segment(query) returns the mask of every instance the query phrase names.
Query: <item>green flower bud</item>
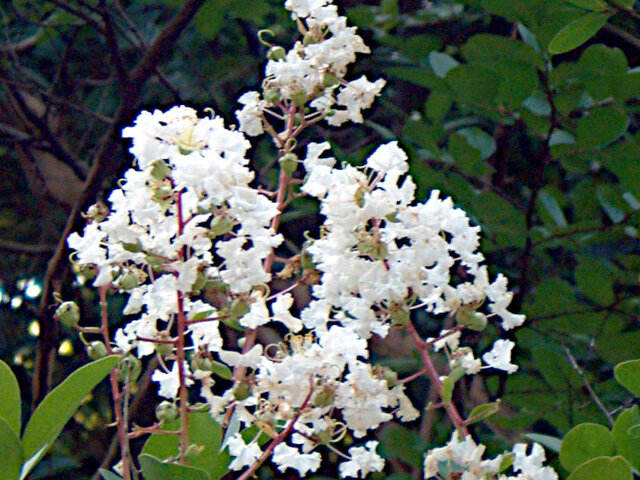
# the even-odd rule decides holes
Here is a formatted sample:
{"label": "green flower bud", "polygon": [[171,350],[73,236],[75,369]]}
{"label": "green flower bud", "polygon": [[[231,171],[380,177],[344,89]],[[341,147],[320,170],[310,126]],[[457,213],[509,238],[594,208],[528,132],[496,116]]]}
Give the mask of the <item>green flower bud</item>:
{"label": "green flower bud", "polygon": [[131,290],[139,285],[137,277],[133,271],[126,270],[116,279],[115,284],[122,290]]}
{"label": "green flower bud", "polygon": [[232,219],[224,215],[217,215],[212,221],[210,226],[209,237],[213,239],[217,237],[222,236],[229,233],[233,230],[234,224]]}
{"label": "green flower bud", "polygon": [[171,168],[166,161],[162,160],[158,160],[153,164],[152,169],[150,174],[152,178],[161,181],[165,180],[171,176]]}
{"label": "green flower bud", "polygon": [[178,407],[174,403],[167,401],[162,401],[156,408],[155,413],[158,420],[168,422],[172,421],[178,418]]}
{"label": "green flower bud", "polygon": [[308,99],[307,94],[304,89],[301,89],[297,91],[291,96],[291,99],[297,107],[302,107],[307,103]]}
{"label": "green flower bud", "polygon": [[279,158],[279,162],[280,166],[285,173],[290,176],[297,170],[298,166],[298,156],[294,153],[288,153]]}
{"label": "green flower bud", "polygon": [[78,325],[80,318],[80,314],[78,305],[71,301],[67,301],[59,305],[55,313],[55,318],[59,321],[65,326],[69,328],[73,328]]}
{"label": "green flower bud", "polygon": [[410,312],[405,308],[400,307],[400,308],[393,309],[390,313],[391,322],[392,326],[401,327],[407,325],[410,319]]}
{"label": "green flower bud", "polygon": [[192,371],[198,370],[207,371],[212,371],[213,366],[213,362],[209,357],[199,355],[195,355],[191,361],[191,367]]}
{"label": "green flower bud", "polygon": [[354,199],[357,206],[361,208],[363,207],[365,202],[364,199],[364,195],[367,191],[365,188],[361,187],[356,190],[356,191]]}
{"label": "green flower bud", "polygon": [[313,261],[311,256],[306,249],[302,251],[300,259],[300,264],[303,270],[310,270],[315,269],[315,265]]}
{"label": "green flower bud", "polygon": [[264,98],[267,102],[272,103],[274,103],[278,102],[281,98],[281,94],[278,88],[267,88],[263,93]]}
{"label": "green flower bud", "polygon": [[93,341],[88,345],[87,349],[87,353],[89,357],[93,360],[97,360],[106,356],[107,356],[107,349],[105,345],[102,341]]}
{"label": "green flower bud", "polygon": [[332,405],[335,399],[335,389],[328,386],[324,386],[324,387],[316,392],[313,397],[313,401],[316,406],[321,407],[326,407]]}
{"label": "green flower bud", "polygon": [[249,305],[243,301],[239,299],[234,299],[231,305],[230,313],[230,317],[236,320],[243,316],[249,312]]}
{"label": "green flower bud", "polygon": [[109,214],[109,210],[107,206],[101,202],[92,205],[88,208],[87,213],[83,216],[92,222],[100,222],[106,219]]}
{"label": "green flower bud", "polygon": [[251,389],[249,385],[246,383],[238,383],[233,389],[233,395],[236,400],[243,400],[249,397],[251,393]]}
{"label": "green flower bud", "polygon": [[284,60],[286,56],[286,52],[284,48],[280,46],[272,46],[269,50],[267,54],[267,58],[274,61]]}
{"label": "green flower bud", "polygon": [[129,383],[133,383],[137,380],[140,375],[142,366],[140,360],[136,357],[132,355],[126,355],[119,360],[118,367],[119,372],[118,377],[118,381],[124,382],[128,377]]}
{"label": "green flower bud", "polygon": [[325,72],[322,77],[322,84],[325,88],[330,87],[332,87],[338,84],[340,80],[336,75],[331,72]]}
{"label": "green flower bud", "polygon": [[463,325],[472,330],[477,331],[482,331],[488,326],[488,321],[486,315],[480,312],[474,310],[460,309],[456,314],[456,320],[459,325]]}

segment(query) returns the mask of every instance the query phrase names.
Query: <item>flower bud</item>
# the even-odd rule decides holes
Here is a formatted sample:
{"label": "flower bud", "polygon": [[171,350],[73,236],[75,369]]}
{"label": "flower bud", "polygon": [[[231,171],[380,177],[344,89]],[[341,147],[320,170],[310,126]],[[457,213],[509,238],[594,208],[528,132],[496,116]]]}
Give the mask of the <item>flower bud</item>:
{"label": "flower bud", "polygon": [[335,399],[335,389],[328,386],[324,386],[324,387],[316,392],[313,397],[313,401],[316,406],[321,408],[326,407],[332,405]]}
{"label": "flower bud", "polygon": [[[173,352],[174,346],[172,343],[154,343],[154,349],[161,357],[165,357],[169,355]],[[171,339],[170,335],[165,331],[161,331],[163,332],[159,332],[156,339],[163,342],[170,341]]]}
{"label": "flower bud", "polygon": [[198,370],[207,371],[212,371],[213,366],[213,362],[209,357],[199,355],[195,355],[191,361],[191,367],[192,371]]}
{"label": "flower bud", "polygon": [[92,205],[88,208],[87,212],[84,216],[91,222],[100,222],[107,218],[109,214],[109,210],[107,206],[101,202]]}
{"label": "flower bud", "polygon": [[239,299],[234,299],[231,305],[230,313],[230,317],[236,320],[248,313],[249,309],[249,305],[243,301]]}
{"label": "flower bud", "polygon": [[93,360],[97,360],[106,356],[107,356],[107,349],[105,345],[102,341],[93,341],[88,345],[87,350],[87,355]]}
{"label": "flower bud", "polygon": [[178,407],[174,403],[167,401],[162,401],[156,408],[155,413],[158,420],[167,422],[175,420],[178,416]]}
{"label": "flower bud", "polygon": [[209,237],[212,239],[229,233],[233,230],[234,224],[233,220],[227,216],[223,215],[217,215],[212,221],[210,226]]}
{"label": "flower bud", "polygon": [[270,103],[274,103],[278,102],[281,98],[281,94],[278,88],[269,88],[265,90],[264,89],[263,95],[265,100]]}
{"label": "flower bud", "polygon": [[70,301],[66,301],[59,305],[55,313],[55,318],[59,321],[65,326],[69,328],[73,328],[78,325],[80,318],[80,314],[78,305],[74,302]]}
{"label": "flower bud", "polygon": [[233,389],[233,395],[236,400],[243,400],[247,398],[251,395],[251,390],[250,386],[246,383],[238,383]]}
{"label": "flower bud", "polygon": [[286,52],[284,48],[280,46],[273,46],[268,50],[267,57],[267,58],[271,60],[276,61],[284,60],[286,56]]}
{"label": "flower bud", "polygon": [[298,166],[298,156],[294,153],[288,153],[279,158],[279,162],[280,166],[285,173],[290,176],[297,170]]}
{"label": "flower bud", "polygon": [[121,358],[117,366],[119,371],[118,377],[118,381],[122,382],[128,379],[129,383],[134,383],[138,378],[141,372],[141,368],[142,368],[140,360],[136,357],[132,355],[127,355]]}
{"label": "flower bud", "polygon": [[304,89],[300,89],[297,91],[292,95],[291,94],[291,99],[297,107],[302,107],[306,104],[308,99],[307,94]]}
{"label": "flower bud", "polygon": [[138,286],[139,286],[138,280],[136,274],[128,269],[123,271],[120,276],[116,279],[115,284],[117,286],[122,290],[130,290]]}
{"label": "flower bud", "polygon": [[165,180],[171,176],[171,167],[163,160],[159,160],[154,163],[150,174],[152,178],[161,181]]}
{"label": "flower bud", "polygon": [[483,331],[487,327],[488,321],[486,315],[480,312],[474,310],[460,309],[456,314],[456,320],[459,325],[463,325],[472,330],[477,331]]}
{"label": "flower bud", "polygon": [[338,84],[339,83],[339,79],[336,75],[331,72],[325,72],[322,77],[322,84],[325,88],[332,87]]}

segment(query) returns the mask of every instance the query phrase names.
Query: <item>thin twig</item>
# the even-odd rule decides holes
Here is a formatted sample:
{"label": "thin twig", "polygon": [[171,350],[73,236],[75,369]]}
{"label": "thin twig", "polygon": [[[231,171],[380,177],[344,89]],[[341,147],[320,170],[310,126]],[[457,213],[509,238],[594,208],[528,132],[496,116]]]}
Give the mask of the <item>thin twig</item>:
{"label": "thin twig", "polygon": [[583,381],[584,385],[588,392],[591,399],[605,416],[609,424],[610,428],[614,428],[614,421],[610,413],[603,404],[600,399],[594,391],[584,374],[584,373],[571,353],[568,347],[562,346],[570,362],[572,367],[578,374]]}

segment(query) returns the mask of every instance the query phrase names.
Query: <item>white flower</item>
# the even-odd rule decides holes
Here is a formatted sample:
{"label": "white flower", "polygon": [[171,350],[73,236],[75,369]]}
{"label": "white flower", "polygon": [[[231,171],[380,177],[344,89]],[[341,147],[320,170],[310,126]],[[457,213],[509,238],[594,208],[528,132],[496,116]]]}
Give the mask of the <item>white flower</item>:
{"label": "white flower", "polygon": [[251,136],[256,136],[262,134],[264,131],[261,115],[264,107],[264,101],[260,99],[260,94],[255,91],[249,91],[242,95],[237,101],[245,106],[240,110],[236,111],[236,115],[240,124],[240,130]]}
{"label": "white flower", "polygon": [[252,465],[262,453],[262,451],[256,441],[246,445],[239,432],[229,439],[228,444],[229,452],[231,456],[235,457],[233,461],[228,465],[231,470],[239,470],[245,467]]}
{"label": "white flower", "polygon": [[296,333],[302,329],[302,322],[291,314],[289,310],[293,304],[293,296],[289,293],[278,296],[276,300],[271,306],[273,313],[273,321],[277,321],[282,323],[290,330],[295,333]]}
{"label": "white flower", "polygon": [[375,452],[379,441],[368,441],[363,448],[362,446],[351,447],[348,452],[351,460],[344,462],[339,465],[339,471],[342,478],[348,477],[363,478],[372,472],[380,472],[384,467],[384,459]]}
{"label": "white flower", "polygon": [[519,369],[517,365],[511,363],[511,351],[515,345],[515,343],[509,340],[500,339],[495,342],[491,351],[485,353],[482,357],[485,363],[491,367],[505,371],[509,373],[513,373]]}
{"label": "white flower", "polygon": [[[152,376],[152,380],[157,382],[160,384],[160,388],[158,392],[159,395],[169,399],[175,399],[178,394],[180,383],[180,377],[179,373],[178,362],[174,362],[171,371],[167,373],[165,373],[160,370],[155,371]],[[190,377],[190,373],[187,362],[184,362],[183,367],[184,379],[187,386],[193,385],[193,381]]]}
{"label": "white flower", "polygon": [[317,470],[321,463],[321,457],[318,452],[314,452],[306,454],[301,453],[297,448],[291,447],[283,443],[278,444],[273,451],[273,462],[277,464],[279,472],[283,472],[288,468],[292,468],[298,470],[300,476],[303,477],[309,472],[313,472]]}

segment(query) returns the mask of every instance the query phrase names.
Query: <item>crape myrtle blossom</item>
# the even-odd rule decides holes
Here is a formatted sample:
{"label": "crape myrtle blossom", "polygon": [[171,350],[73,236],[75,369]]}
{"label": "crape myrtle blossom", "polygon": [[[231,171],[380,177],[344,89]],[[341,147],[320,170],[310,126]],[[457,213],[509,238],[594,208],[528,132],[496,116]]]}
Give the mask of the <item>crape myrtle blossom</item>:
{"label": "crape myrtle blossom", "polygon": [[[543,466],[545,456],[543,448],[537,443],[533,443],[530,456],[526,454],[527,444],[516,444],[513,448],[512,453],[506,452],[492,459],[485,460],[482,458],[485,451],[485,445],[477,445],[470,435],[461,440],[458,433],[454,432],[448,444],[443,447],[429,450],[424,460],[424,480],[434,479],[487,480],[493,479],[504,480],[557,480],[558,476],[552,468]],[[514,476],[503,474],[505,460],[512,456]]]}
{"label": "crape myrtle blossom", "polygon": [[292,18],[297,21],[304,40],[297,41],[288,52],[281,47],[272,47],[266,67],[262,94],[251,90],[240,97],[239,102],[244,107],[236,112],[241,131],[253,137],[264,132],[265,113],[274,113],[277,109],[286,114],[291,104],[300,108],[306,106],[311,110],[306,116],[308,120],[325,117],[329,125],[338,126],[348,121],[363,123],[361,110],[369,108],[385,84],[384,80],[369,81],[364,75],[352,81],[345,80],[348,65],[356,61],[356,54],[371,52],[356,32],[356,27],[347,26],[346,18],[338,15],[336,6],[327,1],[286,1],[284,7],[292,12]]}
{"label": "crape myrtle blossom", "polygon": [[[371,154],[363,167],[336,164],[328,142],[307,144],[303,179],[280,184],[317,200],[323,221],[317,239],[308,238],[300,255],[275,260],[314,274],[308,304],[301,305],[292,288],[273,293],[271,264],[284,238],[276,230],[285,201],[273,199],[255,184],[247,153],[250,145],[245,136],[270,132],[283,154],[295,156],[297,134],[312,122],[325,118],[330,125],[363,121],[361,111],[369,107],[384,85],[384,80],[345,80],[348,65],[370,50],[329,0],[287,0],[285,4],[304,38],[288,50],[272,47],[262,92],[248,92],[240,97],[239,130],[226,128],[220,116],[199,117],[194,109],[183,106],[143,113],[122,134],[131,140],[135,163],[108,198],[109,210],[92,208],[85,231],[68,237],[74,264],[104,295],[106,287],[129,295],[122,313],[131,318],[113,335],[118,353],[141,358],[157,353],[160,365],[150,378],[158,385],[158,394],[180,409],[181,420],[187,419],[190,386],[206,402],[199,405],[222,425],[239,425],[240,432],[226,435],[231,470],[245,470],[244,479],[268,456],[280,472],[295,470],[301,477],[318,470],[325,450],[337,451],[346,434],[358,442],[340,455],[339,476],[358,478],[384,470],[385,463],[371,437],[382,424],[393,419],[409,423],[421,415],[405,393],[405,385],[391,369],[370,363],[369,342],[373,336],[386,337],[391,327],[411,327],[411,311],[421,309],[436,319],[448,320],[437,338],[422,340],[424,348],[445,354],[451,371],[472,375],[487,367],[514,373],[518,367],[510,362],[514,343],[500,338],[478,360],[472,348],[462,345],[462,330],[482,331],[489,321],[507,331],[522,324],[525,317],[508,311],[513,294],[507,290],[507,279],[499,274],[492,282],[479,247],[480,230],[452,200],[435,189],[425,202],[417,202],[406,154],[395,141],[382,145]],[[506,480],[556,480],[555,471],[542,465],[545,452],[536,444],[528,456],[524,444],[492,460],[481,460],[485,447],[455,432],[447,446],[431,450],[425,458],[425,478],[446,478],[452,472],[464,480],[487,478]],[[285,333],[277,343],[256,342],[255,330],[267,325]],[[238,348],[221,335],[221,323],[240,332]],[[513,455],[515,477],[506,477],[499,469],[506,455]],[[284,133],[277,134],[264,115],[271,114],[288,124]],[[280,178],[297,176],[283,167]],[[185,430],[181,425],[181,456]],[[243,434],[250,426],[255,435]]]}

